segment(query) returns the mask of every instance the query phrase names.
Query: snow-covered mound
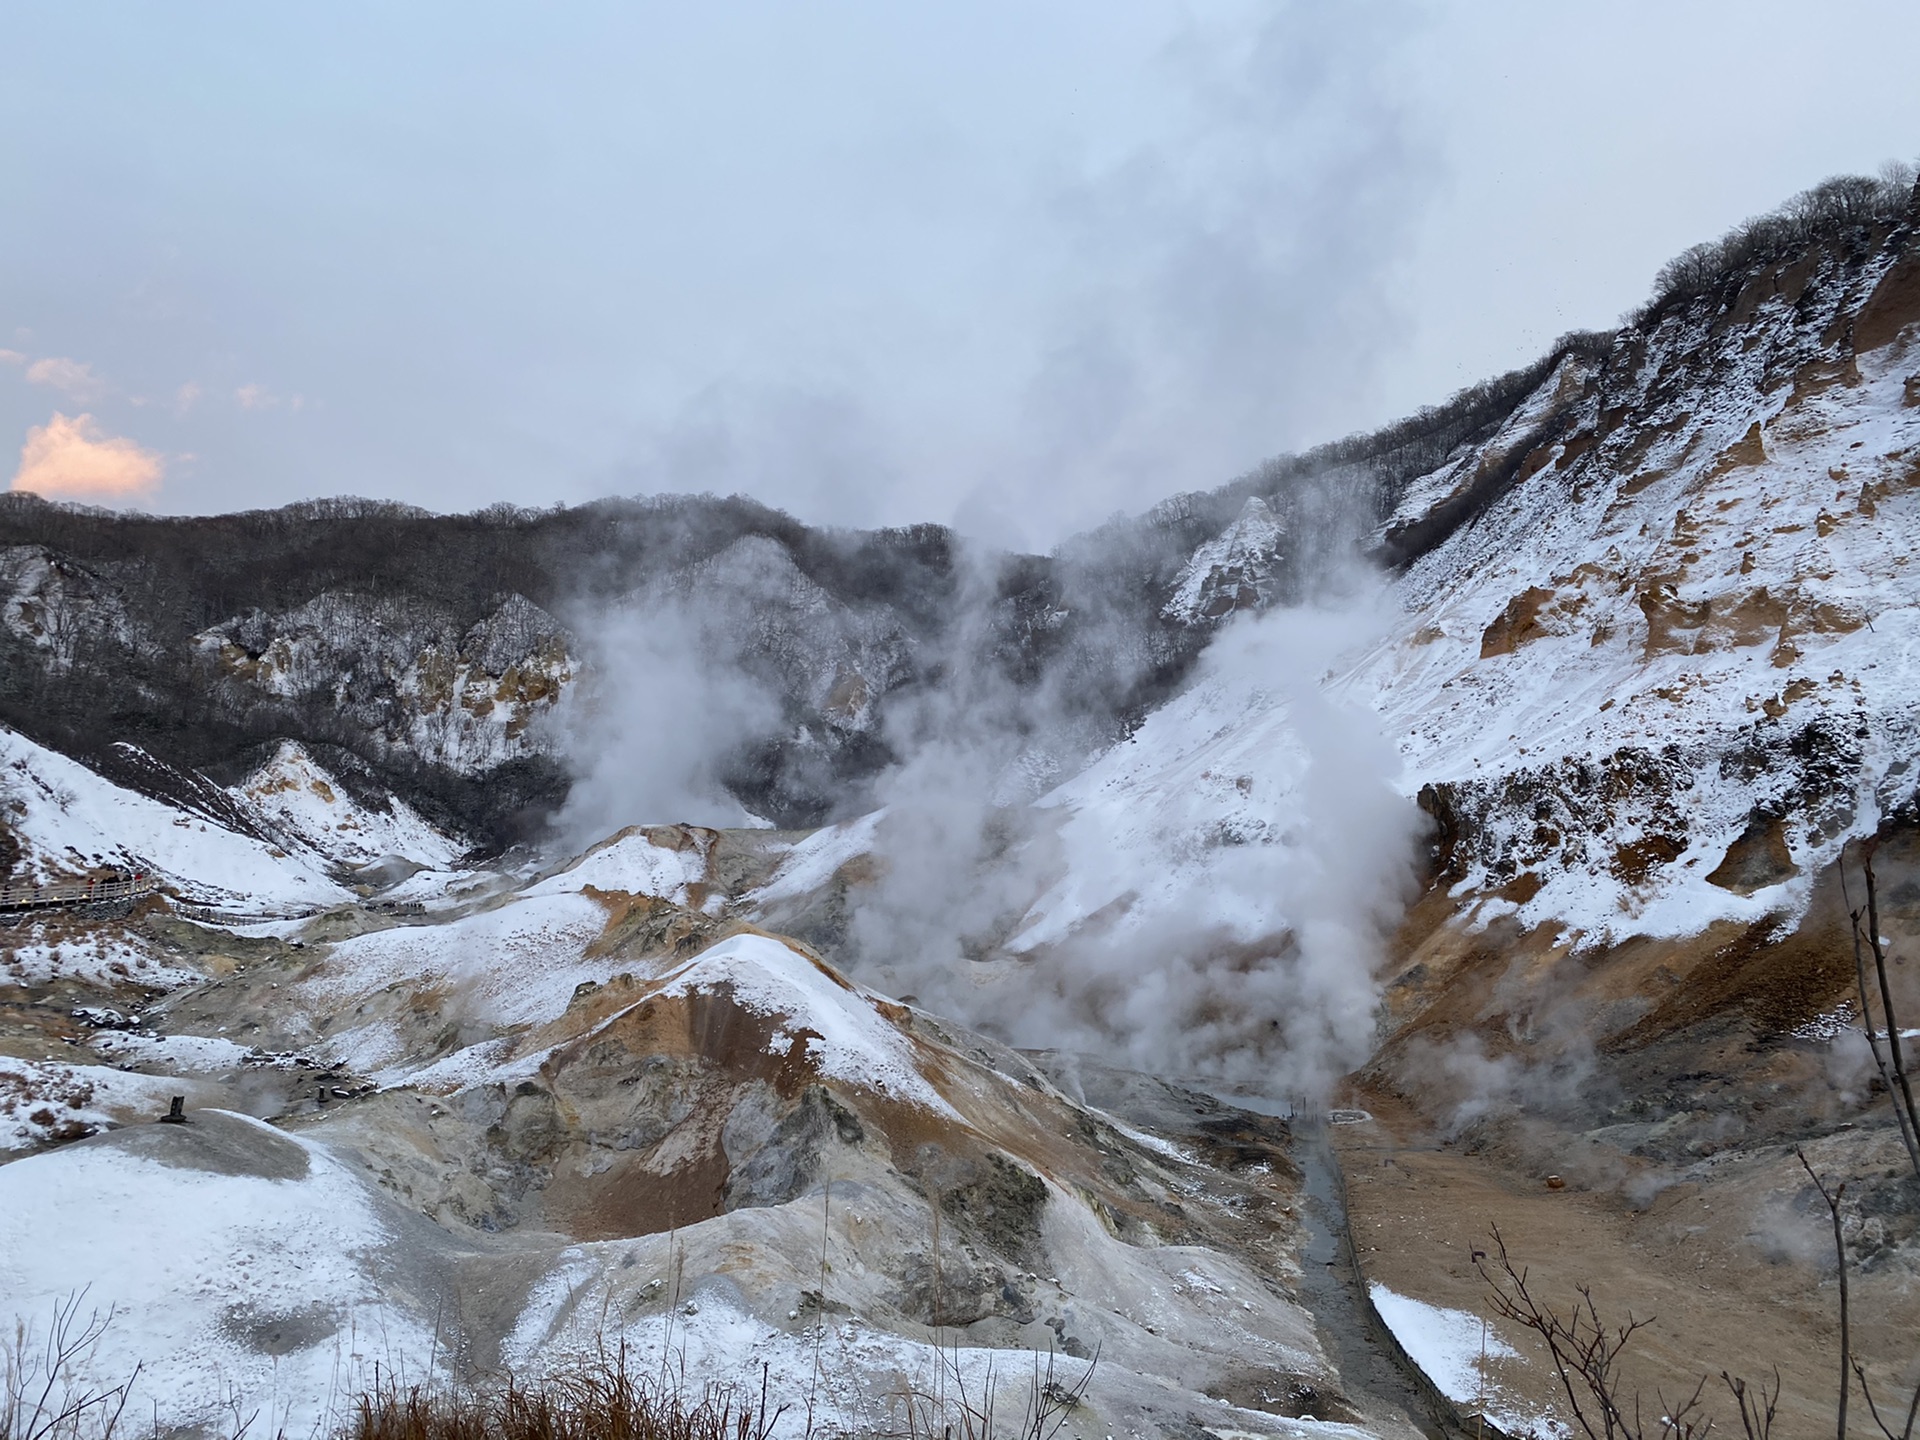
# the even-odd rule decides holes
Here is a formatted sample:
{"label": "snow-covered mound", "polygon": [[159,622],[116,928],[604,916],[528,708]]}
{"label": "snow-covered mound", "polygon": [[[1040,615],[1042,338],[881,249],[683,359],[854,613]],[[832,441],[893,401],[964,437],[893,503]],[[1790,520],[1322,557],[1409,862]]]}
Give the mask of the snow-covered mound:
{"label": "snow-covered mound", "polygon": [[132,1074],[106,1066],[34,1061],[0,1056],[0,1152],[27,1149],[49,1142],[73,1140],[107,1127],[153,1118],[165,1111],[170,1096],[186,1089],[171,1079]]}
{"label": "snow-covered mound", "polygon": [[50,880],[107,867],[154,876],[192,901],[255,910],[307,911],[349,899],[348,892],[328,878],[316,856],[294,853],[114,784],[83,766],[12,731],[0,727],[0,818],[21,847],[14,880]]}
{"label": "snow-covered mound", "polygon": [[653,997],[723,994],[730,1003],[773,1020],[777,1032],[769,1040],[770,1052],[803,1059],[813,1072],[842,1084],[875,1090],[957,1121],[960,1117],[920,1072],[911,1046],[882,1008],[900,1011],[784,942],[766,935],[741,934],[724,941],[664,975]]}
{"label": "snow-covered mound", "polygon": [[718,832],[690,826],[629,827],[594,846],[557,873],[525,889],[528,896],[575,894],[588,890],[654,897],[693,908],[716,909],[725,896],[709,886],[709,859]]}
{"label": "snow-covered mound", "polygon": [[[603,905],[575,893],[522,897],[439,924],[403,925],[350,938],[333,944],[327,965],[302,984],[298,997],[317,1012],[351,1017],[328,1037],[329,1050],[359,1071],[396,1082],[407,1072],[411,1036],[403,1026],[429,1005],[434,1030],[463,1026],[490,1039],[502,1030],[530,1027],[560,1016],[578,985],[604,981],[611,971],[607,962],[588,960],[587,951],[607,927],[609,916]],[[388,1000],[368,1017],[369,1003],[375,996]]]}
{"label": "snow-covered mound", "polygon": [[433,1240],[430,1227],[398,1211],[327,1149],[239,1115],[199,1110],[187,1126],[144,1124],[0,1166],[0,1213],[5,1213],[8,1243],[0,1249],[0,1286],[11,1326],[16,1316],[42,1342],[63,1301],[107,1319],[103,1335],[57,1385],[107,1387],[134,1380],[128,1410],[164,1430],[207,1423],[236,1400],[274,1433],[306,1434],[340,1418],[336,1411],[375,1371],[423,1381],[435,1357]]}

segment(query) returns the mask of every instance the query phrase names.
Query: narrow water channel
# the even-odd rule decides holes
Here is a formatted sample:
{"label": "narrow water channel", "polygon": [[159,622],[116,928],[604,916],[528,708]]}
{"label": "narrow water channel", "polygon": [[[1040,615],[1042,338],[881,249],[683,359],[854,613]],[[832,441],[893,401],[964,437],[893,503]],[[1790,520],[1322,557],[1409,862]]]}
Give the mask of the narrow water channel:
{"label": "narrow water channel", "polygon": [[1295,1160],[1303,1173],[1306,1194],[1303,1208],[1302,1299],[1315,1320],[1323,1348],[1337,1368],[1351,1400],[1366,1407],[1396,1409],[1431,1440],[1452,1440],[1459,1432],[1447,1416],[1440,1414],[1401,1356],[1382,1336],[1351,1248],[1337,1164],[1323,1120],[1299,1114],[1292,1121]]}

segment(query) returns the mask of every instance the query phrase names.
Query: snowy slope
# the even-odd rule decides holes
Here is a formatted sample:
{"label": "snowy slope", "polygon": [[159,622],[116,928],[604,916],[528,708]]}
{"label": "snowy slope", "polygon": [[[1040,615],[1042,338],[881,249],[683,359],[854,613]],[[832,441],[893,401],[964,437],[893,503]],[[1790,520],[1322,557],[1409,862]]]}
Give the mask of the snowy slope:
{"label": "snowy slope", "polygon": [[344,901],[349,893],[326,877],[316,857],[290,854],[114,784],[81,765],[8,730],[0,729],[0,814],[22,845],[21,877],[48,879],[106,866],[156,875],[187,898],[201,903],[259,909],[307,910]]}
{"label": "snowy slope", "polygon": [[396,1084],[410,1071],[407,1034],[384,1012],[359,1020],[369,996],[398,989],[423,1001],[437,997],[437,1021],[458,1021],[489,1037],[503,1028],[532,1026],[560,1016],[577,985],[607,979],[611,962],[586,960],[586,950],[606,927],[608,912],[597,902],[573,893],[521,898],[440,924],[400,926],[354,937],[333,945],[327,965],[299,988],[297,999],[319,1012],[355,1013],[355,1018],[329,1038],[329,1051],[357,1070]]}
{"label": "snowy slope", "polygon": [[390,797],[383,813],[360,803],[297,742],[283,741],[273,757],[234,788],[238,797],[267,819],[273,833],[305,846],[334,863],[358,868],[395,855],[427,868],[445,869],[470,847],[437,831],[400,797]]}
{"label": "snowy slope", "polygon": [[[1455,857],[1463,893],[1522,884],[1483,906],[1594,944],[1630,934],[1676,935],[1803,906],[1811,873],[1914,794],[1910,762],[1920,725],[1920,414],[1911,401],[1920,354],[1899,343],[1856,356],[1821,349],[1781,297],[1715,340],[1704,322],[1674,316],[1651,337],[1633,379],[1643,391],[1632,435],[1599,436],[1611,405],[1634,402],[1590,376],[1539,469],[1396,581],[1400,632],[1352,668],[1341,693],[1377,709],[1404,752],[1409,789],[1429,784],[1465,840]],[[1743,856],[1764,845],[1771,862],[1722,867],[1744,835]],[[1563,373],[1536,399],[1567,401]]]}
{"label": "snowy slope", "polygon": [[0,1166],[0,1212],[7,1216],[8,1243],[0,1249],[0,1287],[9,1313],[44,1336],[59,1302],[79,1293],[81,1319],[94,1310],[110,1318],[98,1344],[76,1361],[72,1381],[106,1387],[136,1376],[128,1410],[161,1426],[204,1424],[236,1401],[269,1433],[308,1434],[327,1422],[380,1363],[384,1372],[424,1379],[434,1351],[430,1300],[424,1321],[398,1299],[408,1287],[393,1285],[394,1210],[326,1149],[239,1115],[199,1111],[190,1127],[144,1125]]}
{"label": "snowy slope", "polygon": [[[1345,636],[1308,665],[1287,651],[1331,636],[1329,616],[1293,609],[1228,628],[1194,686],[1149,718],[1138,734],[1043,802],[1066,810],[1067,871],[1031,911],[1011,946],[1021,952],[1061,942],[1093,917],[1136,926],[1204,892],[1208,917],[1239,938],[1298,917],[1289,881],[1337,871],[1321,852],[1350,806],[1341,799],[1313,818],[1301,788],[1310,760],[1366,794],[1374,773],[1346,744],[1375,725],[1400,753],[1394,784],[1439,816],[1453,885],[1482,923],[1504,913],[1583,945],[1697,933],[1713,923],[1799,913],[1816,870],[1915,794],[1920,706],[1920,348],[1915,329],[1855,354],[1846,322],[1879,288],[1894,259],[1885,254],[1856,273],[1824,257],[1758,274],[1727,312],[1703,302],[1665,314],[1647,334],[1624,330],[1603,359],[1566,357],[1490,436],[1404,488],[1379,534],[1405,533],[1509,470],[1504,488],[1387,586],[1384,612],[1356,606]],[[1301,676],[1325,660],[1325,703],[1357,729],[1304,733]],[[1246,517],[1189,563],[1189,581],[1216,561]],[[1275,884],[1238,884],[1274,865]]]}

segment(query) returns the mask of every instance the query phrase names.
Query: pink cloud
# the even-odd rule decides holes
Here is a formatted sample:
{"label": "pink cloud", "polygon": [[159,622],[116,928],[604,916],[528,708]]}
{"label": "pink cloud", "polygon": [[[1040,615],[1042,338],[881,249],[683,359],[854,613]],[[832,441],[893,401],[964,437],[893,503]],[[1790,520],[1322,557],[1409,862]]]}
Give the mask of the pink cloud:
{"label": "pink cloud", "polygon": [[73,399],[81,401],[96,398],[105,393],[106,387],[92,371],[88,364],[63,357],[48,357],[33,362],[26,368],[25,377],[30,383],[46,385],[61,391]]}
{"label": "pink cloud", "polygon": [[28,357],[21,352],[9,349],[0,348],[0,364],[19,365],[24,365]]}
{"label": "pink cloud", "polygon": [[164,467],[161,458],[129,439],[105,435],[89,413],[71,418],[57,411],[46,425],[30,428],[22,450],[20,466],[11,488],[51,497],[97,500],[140,500],[150,497],[160,486]]}

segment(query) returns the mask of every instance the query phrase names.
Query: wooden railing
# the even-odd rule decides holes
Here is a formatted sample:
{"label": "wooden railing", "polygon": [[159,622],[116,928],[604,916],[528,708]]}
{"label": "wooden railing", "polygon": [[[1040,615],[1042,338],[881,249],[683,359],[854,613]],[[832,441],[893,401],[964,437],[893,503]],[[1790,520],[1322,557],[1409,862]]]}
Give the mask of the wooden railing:
{"label": "wooden railing", "polygon": [[224,926],[304,919],[320,912],[315,910],[289,912],[285,910],[242,911],[195,903],[172,896],[168,905],[173,914],[194,921]]}
{"label": "wooden railing", "polygon": [[91,905],[122,902],[154,894],[159,888],[157,880],[147,875],[129,878],[88,881],[69,881],[43,885],[8,882],[0,883],[0,914],[46,909],[81,908]]}

